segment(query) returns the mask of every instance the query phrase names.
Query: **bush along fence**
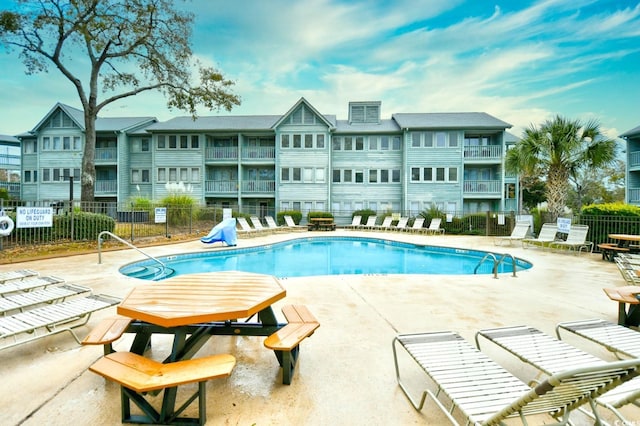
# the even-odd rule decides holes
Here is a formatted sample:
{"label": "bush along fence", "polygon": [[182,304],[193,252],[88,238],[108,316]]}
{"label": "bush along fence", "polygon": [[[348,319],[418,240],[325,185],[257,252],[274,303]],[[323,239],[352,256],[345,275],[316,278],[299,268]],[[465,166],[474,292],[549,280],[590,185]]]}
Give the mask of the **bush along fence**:
{"label": "bush along fence", "polygon": [[[510,234],[517,218],[513,212],[500,213],[490,212],[469,214],[457,213],[446,214],[433,210],[412,213],[378,212],[372,210],[317,212],[303,212],[295,210],[280,211],[224,205],[205,206],[189,205],[162,205],[150,203],[112,203],[104,202],[88,203],[82,202],[33,205],[25,206],[18,202],[4,202],[1,207],[0,218],[4,215],[9,219],[0,219],[0,249],[48,244],[62,244],[76,242],[95,242],[97,247],[98,234],[106,230],[132,243],[142,239],[183,235],[204,236],[223,218],[224,209],[230,209],[234,217],[274,216],[279,225],[284,225],[284,215],[292,216],[296,224],[305,224],[311,216],[325,215],[333,218],[338,226],[351,224],[353,215],[361,215],[364,223],[369,216],[376,215],[380,224],[389,215],[409,217],[408,227],[412,225],[414,219],[419,216],[425,217],[425,227],[435,217],[440,217],[447,236],[454,234],[490,236],[502,236]],[[590,209],[584,209],[582,214],[569,217],[572,223],[589,225],[588,240],[594,242],[594,247],[603,242],[611,242],[607,236],[613,233],[640,234],[640,215]],[[535,215],[533,233],[537,234],[545,219],[539,215]],[[13,224],[12,229],[7,233],[9,223]]]}

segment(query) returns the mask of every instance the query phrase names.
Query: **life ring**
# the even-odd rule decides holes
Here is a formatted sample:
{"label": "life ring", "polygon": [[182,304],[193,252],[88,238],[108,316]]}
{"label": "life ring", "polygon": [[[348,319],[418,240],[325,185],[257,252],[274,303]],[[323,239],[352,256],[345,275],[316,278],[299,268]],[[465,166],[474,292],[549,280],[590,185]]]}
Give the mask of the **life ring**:
{"label": "life ring", "polygon": [[0,216],[0,236],[6,236],[10,235],[14,228],[14,223],[12,219],[8,216]]}

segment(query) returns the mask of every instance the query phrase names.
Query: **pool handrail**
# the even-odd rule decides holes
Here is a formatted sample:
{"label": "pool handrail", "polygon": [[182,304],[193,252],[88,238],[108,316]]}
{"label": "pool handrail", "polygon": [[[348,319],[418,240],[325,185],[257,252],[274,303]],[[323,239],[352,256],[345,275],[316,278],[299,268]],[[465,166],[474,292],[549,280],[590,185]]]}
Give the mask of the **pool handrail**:
{"label": "pool handrail", "polygon": [[115,239],[121,242],[145,256],[161,265],[163,274],[167,267],[163,262],[156,258],[146,253],[137,247],[127,241],[108,231],[102,231],[98,236],[98,253],[99,259],[98,264],[101,264],[101,245],[103,240],[102,236],[106,234]]}

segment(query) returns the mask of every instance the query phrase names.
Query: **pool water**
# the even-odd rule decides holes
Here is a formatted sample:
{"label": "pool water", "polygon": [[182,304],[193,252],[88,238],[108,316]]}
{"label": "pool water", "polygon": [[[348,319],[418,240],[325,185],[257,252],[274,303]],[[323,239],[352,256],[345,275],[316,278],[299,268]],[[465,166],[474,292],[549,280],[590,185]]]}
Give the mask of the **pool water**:
{"label": "pool water", "polygon": [[[190,253],[157,258],[169,269],[165,273],[159,272],[157,262],[147,260],[126,265],[120,269],[121,274],[146,279],[156,280],[184,274],[234,270],[272,275],[278,277],[293,277],[352,274],[493,274],[494,259],[500,259],[504,254],[473,250],[419,245],[372,238],[340,237],[313,237],[297,239],[262,246],[207,252]],[[508,256],[498,267],[498,273],[511,273],[513,269],[512,257]],[[529,269],[532,264],[516,257],[516,270]]]}

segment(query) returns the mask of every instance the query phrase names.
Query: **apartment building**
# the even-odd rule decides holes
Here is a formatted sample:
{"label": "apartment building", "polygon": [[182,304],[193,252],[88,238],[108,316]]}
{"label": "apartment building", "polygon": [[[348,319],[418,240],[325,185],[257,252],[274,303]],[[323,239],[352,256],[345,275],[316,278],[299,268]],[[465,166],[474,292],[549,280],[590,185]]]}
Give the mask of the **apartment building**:
{"label": "apartment building", "polygon": [[[432,207],[451,213],[498,211],[518,211],[518,180],[504,173],[505,151],[518,140],[506,131],[511,125],[484,112],[444,113],[395,113],[383,119],[381,101],[349,102],[347,120],[319,111],[302,97],[287,111],[280,115],[177,117],[161,123],[153,117],[98,118],[97,124],[95,200],[124,202],[135,196],[158,200],[165,196],[174,184],[181,183],[200,204],[237,206],[268,215],[281,210],[324,211],[346,214],[362,208],[413,215]],[[69,177],[73,175],[78,195],[84,138],[84,125],[81,110],[57,103],[31,131],[17,136],[22,143],[21,197],[25,202],[68,199]]]}

